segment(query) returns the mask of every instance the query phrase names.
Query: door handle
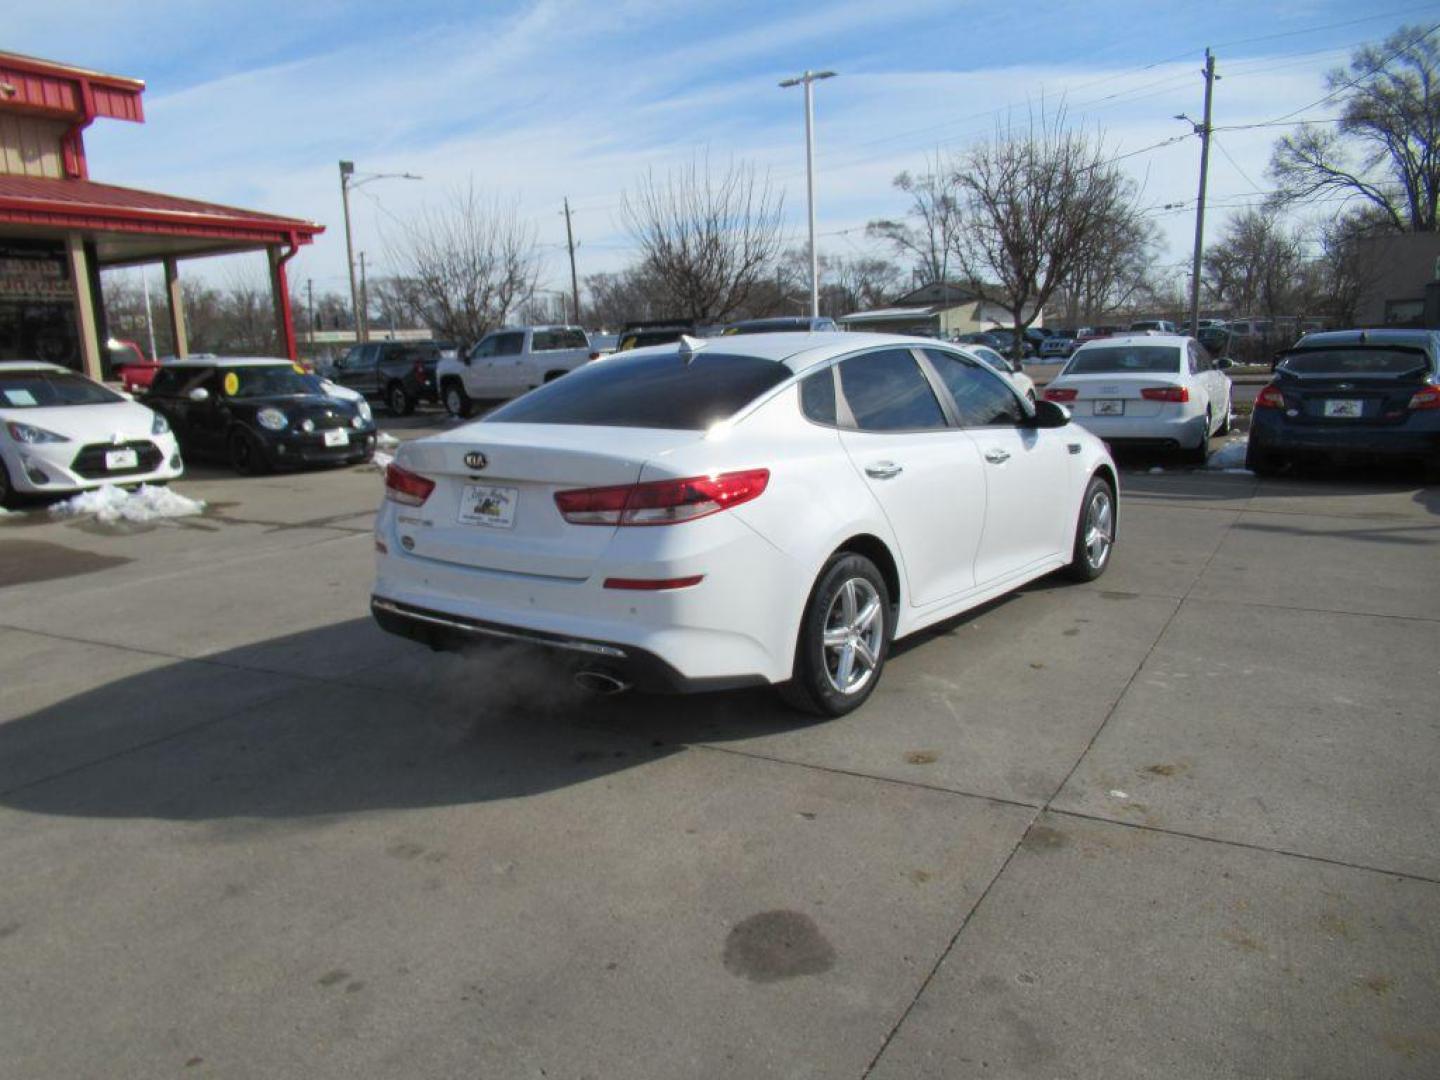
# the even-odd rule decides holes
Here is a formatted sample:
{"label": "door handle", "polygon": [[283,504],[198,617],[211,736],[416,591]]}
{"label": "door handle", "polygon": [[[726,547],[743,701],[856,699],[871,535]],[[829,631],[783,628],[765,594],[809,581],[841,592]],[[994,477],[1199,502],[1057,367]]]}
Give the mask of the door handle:
{"label": "door handle", "polygon": [[994,464],[999,464],[1006,461],[1011,457],[1010,453],[1002,449],[996,448],[992,448],[984,452],[984,456],[987,461]]}
{"label": "door handle", "polygon": [[901,466],[889,461],[881,461],[865,467],[866,475],[876,479],[890,479],[900,474],[903,470]]}

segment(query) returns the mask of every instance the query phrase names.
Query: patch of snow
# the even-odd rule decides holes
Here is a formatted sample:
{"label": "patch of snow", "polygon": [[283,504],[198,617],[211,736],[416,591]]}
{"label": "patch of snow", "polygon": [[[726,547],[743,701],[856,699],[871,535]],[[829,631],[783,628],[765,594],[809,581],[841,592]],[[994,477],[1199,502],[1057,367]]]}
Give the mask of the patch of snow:
{"label": "patch of snow", "polygon": [[1150,474],[1163,474],[1165,471],[1163,467],[1157,466],[1153,466],[1146,471]]}
{"label": "patch of snow", "polygon": [[399,446],[401,440],[397,437],[390,433],[382,431],[378,433],[376,443],[377,447],[383,449],[392,449]]}
{"label": "patch of snow", "polygon": [[114,524],[120,521],[143,523],[166,519],[198,515],[204,512],[206,505],[203,500],[190,499],[164,487],[145,485],[132,492],[108,484],[99,488],[85,491],[50,507],[50,514],[57,517],[93,516],[102,524]]}
{"label": "patch of snow", "polygon": [[394,460],[394,455],[376,451],[373,455],[371,462],[371,466],[383,473]]}
{"label": "patch of snow", "polygon": [[1127,793],[1118,789],[1111,789],[1108,793],[1111,797],[1119,799],[1128,799],[1129,797]]}
{"label": "patch of snow", "polygon": [[1238,440],[1228,443],[1209,455],[1206,465],[1207,469],[1216,471],[1245,473],[1249,471],[1243,468],[1245,460],[1247,445],[1247,440]]}

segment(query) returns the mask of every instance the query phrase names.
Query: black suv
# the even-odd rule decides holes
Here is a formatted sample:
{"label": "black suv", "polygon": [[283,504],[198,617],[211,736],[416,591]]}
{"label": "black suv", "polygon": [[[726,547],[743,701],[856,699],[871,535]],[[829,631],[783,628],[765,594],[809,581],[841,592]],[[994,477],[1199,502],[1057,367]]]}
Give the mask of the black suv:
{"label": "black suv", "polygon": [[325,381],[284,359],[221,359],[170,362],[159,369],[142,402],[166,417],[186,457],[220,458],[242,474],[258,474],[283,465],[362,463],[372,459],[377,434],[368,404],[360,397],[325,385]]}
{"label": "black suv", "polygon": [[420,401],[439,403],[436,373],[438,362],[447,351],[454,356],[456,346],[446,342],[423,341],[419,342],[372,342],[353,346],[328,374],[333,381],[371,398],[383,400],[391,413],[396,416],[411,415]]}

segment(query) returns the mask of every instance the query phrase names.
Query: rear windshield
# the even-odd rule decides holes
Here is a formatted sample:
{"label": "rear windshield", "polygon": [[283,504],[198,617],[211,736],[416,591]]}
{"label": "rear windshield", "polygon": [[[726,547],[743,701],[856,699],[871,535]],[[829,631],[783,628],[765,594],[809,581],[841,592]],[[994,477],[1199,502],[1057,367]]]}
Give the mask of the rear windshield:
{"label": "rear windshield", "polygon": [[791,374],[785,366],[770,360],[730,354],[701,352],[690,357],[687,364],[676,351],[662,354],[627,356],[620,354],[590,363],[504,406],[488,416],[485,422],[562,424],[692,430],[702,430],[730,416],[765,391],[785,380]]}
{"label": "rear windshield", "polygon": [[1369,347],[1311,349],[1289,353],[1277,364],[1277,369],[1303,375],[1311,374],[1362,375],[1369,374],[1394,375],[1429,371],[1429,362],[1425,354],[1418,350]]}
{"label": "rear windshield", "polygon": [[1064,374],[1071,375],[1121,373],[1178,373],[1180,369],[1180,350],[1174,346],[1138,346],[1107,346],[1082,349],[1076,352],[1065,369]]}
{"label": "rear windshield", "polygon": [[111,403],[123,400],[120,396],[101,385],[79,375],[66,372],[36,370],[0,372],[0,408],[54,407]]}

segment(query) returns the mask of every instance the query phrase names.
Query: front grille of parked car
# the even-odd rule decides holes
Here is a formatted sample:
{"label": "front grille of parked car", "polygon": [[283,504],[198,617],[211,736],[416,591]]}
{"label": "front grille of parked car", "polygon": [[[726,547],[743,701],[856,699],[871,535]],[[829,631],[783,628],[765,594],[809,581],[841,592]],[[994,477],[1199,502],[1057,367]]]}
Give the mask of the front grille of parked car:
{"label": "front grille of parked car", "polygon": [[[77,454],[70,468],[84,478],[95,478],[141,474],[150,472],[159,467],[163,458],[162,452],[153,442],[137,440],[118,444],[108,443],[85,445]],[[107,469],[106,464],[106,453],[121,449],[134,449],[137,453],[137,463],[134,467],[125,469]]]}

